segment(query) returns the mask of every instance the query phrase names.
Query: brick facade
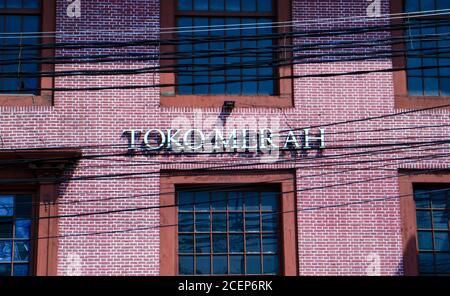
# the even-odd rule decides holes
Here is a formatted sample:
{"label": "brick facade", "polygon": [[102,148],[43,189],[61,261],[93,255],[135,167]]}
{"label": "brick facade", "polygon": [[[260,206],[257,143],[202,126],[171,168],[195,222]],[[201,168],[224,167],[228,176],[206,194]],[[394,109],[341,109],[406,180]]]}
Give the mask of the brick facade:
{"label": "brick facade", "polygon": [[[375,168],[388,162],[363,163],[354,165],[317,168],[325,159],[305,160],[301,154],[296,162],[260,165],[258,169],[271,170],[300,167],[296,169],[297,195],[297,208],[310,210],[300,211],[297,216],[299,275],[366,275],[375,261],[379,261],[381,275],[404,275],[400,207],[399,199],[336,207],[335,205],[399,195],[398,179],[394,177],[400,168],[417,169],[447,168],[448,158],[405,163],[389,162],[389,166]],[[41,148],[60,146],[89,146],[128,143],[121,135],[126,129],[170,128],[188,119],[206,129],[209,124],[200,122],[206,118],[217,119],[221,113],[221,108],[184,108],[159,106],[159,89],[148,89],[66,92],[56,92],[53,106],[0,107],[0,149]],[[165,246],[160,244],[158,226],[160,222],[159,210],[145,210],[83,217],[59,219],[59,235],[68,237],[59,237],[58,274],[105,275],[158,275],[160,270],[159,250]],[[367,75],[296,79],[294,83],[294,108],[241,108],[233,110],[227,122],[255,116],[263,125],[279,125],[279,129],[298,128],[393,113],[403,111],[394,108],[393,73],[374,73]],[[72,170],[65,172],[68,177],[83,177],[101,174],[148,173],[139,177],[77,180],[62,183],[59,189],[59,215],[66,215],[159,205],[160,180],[159,171],[164,170],[185,170],[197,166],[187,162],[206,161],[201,167],[214,166],[214,162],[229,163],[229,157],[212,156],[119,157],[80,160]],[[66,1],[57,0],[57,42],[93,41],[122,41],[158,37],[160,0],[113,0],[105,1],[81,0],[82,18],[71,18],[66,15]],[[328,146],[387,143],[398,141],[432,141],[449,134],[450,127],[328,135]],[[339,1],[325,0],[293,0],[293,20],[330,19],[365,15],[368,2],[364,0]],[[450,124],[449,110],[434,110],[383,119],[331,126],[325,129],[331,133],[357,130]],[[159,75],[145,74],[125,76],[66,77],[55,79],[55,87],[77,87],[158,83]],[[297,65],[294,69],[294,75],[381,69],[393,67],[390,59],[364,61]],[[105,64],[57,65],[56,70],[135,68],[155,66],[154,62],[116,62]],[[446,153],[443,145],[441,150],[421,151],[406,149],[391,153],[339,158],[334,161],[354,160],[362,161],[440,153]],[[58,50],[58,55],[92,54],[126,52],[127,49]],[[126,148],[98,148],[83,148],[83,154],[124,153]],[[87,236],[70,236],[76,234],[149,227],[154,229]],[[328,156],[355,152],[355,149],[325,149],[321,155]],[[362,35],[369,39],[390,37],[388,31]],[[354,20],[341,25],[350,27],[368,25],[372,22]],[[318,29],[318,24],[298,25],[299,29],[307,30]],[[382,0],[382,14],[389,14],[389,2]],[[68,202],[115,198],[115,200],[71,203]],[[295,39],[296,45],[318,39]],[[319,28],[330,28],[329,22],[321,20]],[[245,157],[233,156],[234,162],[246,161]],[[375,178],[383,180],[356,183],[357,181]],[[333,187],[329,185],[349,182],[354,184]],[[329,188],[303,191],[308,188],[321,186]],[[362,36],[339,37],[335,40],[358,38]],[[372,23],[388,24],[385,18]],[[339,172],[357,166],[360,170]],[[170,164],[151,164],[155,161],[164,161]],[[132,165],[144,160],[146,165]],[[130,36],[121,31],[135,32]]]}

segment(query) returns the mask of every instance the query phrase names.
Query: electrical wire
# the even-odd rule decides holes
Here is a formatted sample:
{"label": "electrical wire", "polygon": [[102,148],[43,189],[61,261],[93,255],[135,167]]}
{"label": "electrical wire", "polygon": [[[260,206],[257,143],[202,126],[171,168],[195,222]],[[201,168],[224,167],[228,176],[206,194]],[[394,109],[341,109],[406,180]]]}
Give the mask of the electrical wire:
{"label": "electrical wire", "polygon": [[[450,13],[450,9],[437,9],[435,10],[424,10],[420,11],[384,14],[374,17],[370,17],[366,15],[335,18],[321,18],[317,19],[284,21],[280,22],[263,22],[240,24],[231,24],[217,25],[174,27],[159,28],[159,30],[142,28],[140,30],[137,28],[132,28],[128,32],[122,29],[120,30],[86,30],[82,31],[78,30],[72,34],[70,34],[66,31],[50,31],[28,32],[23,33],[29,38],[36,37],[54,37],[57,35],[60,37],[84,37],[87,35],[79,33],[95,33],[98,37],[98,33],[109,33],[115,37],[119,32],[122,36],[133,35],[141,35],[150,33],[155,34],[170,34],[177,33],[181,29],[185,32],[195,33],[199,29],[221,29],[221,31],[231,30],[240,25],[252,26],[263,25],[269,28],[276,26],[277,28],[292,27],[296,27],[308,25],[328,25],[341,24],[347,22],[353,23],[359,21],[379,21],[383,19],[397,20],[406,19],[411,19],[435,16],[444,16]],[[14,36],[19,33],[14,32],[4,32],[0,34],[0,38],[7,36]]]}

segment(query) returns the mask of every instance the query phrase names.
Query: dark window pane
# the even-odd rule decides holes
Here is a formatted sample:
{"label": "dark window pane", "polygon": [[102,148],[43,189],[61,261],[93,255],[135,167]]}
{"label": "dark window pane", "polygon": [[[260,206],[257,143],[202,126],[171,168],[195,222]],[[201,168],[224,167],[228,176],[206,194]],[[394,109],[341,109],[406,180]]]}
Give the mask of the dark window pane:
{"label": "dark window pane", "polygon": [[278,250],[278,240],[276,235],[274,234],[263,234],[263,252],[268,253],[276,253]]}
{"label": "dark window pane", "polygon": [[416,70],[410,69],[412,70],[408,70],[408,75],[413,76],[422,76],[422,70],[418,69],[418,68],[422,67],[422,59],[418,58],[408,58],[407,61],[407,67],[410,68],[416,68]]}
{"label": "dark window pane", "polygon": [[278,204],[279,194],[274,192],[264,192],[266,193],[262,193],[261,202],[261,206],[263,211],[278,211]]}
{"label": "dark window pane", "polygon": [[[256,82],[243,82],[242,85],[242,94],[245,95],[250,95],[258,93],[258,83]],[[244,71],[243,76],[244,78],[251,79],[255,79],[256,75],[256,73],[254,74],[249,74]]]}
{"label": "dark window pane", "polygon": [[193,232],[194,230],[194,215],[191,213],[179,213],[178,216],[179,217],[178,226],[179,232]]}
{"label": "dark window pane", "polygon": [[233,234],[229,236],[230,243],[229,241],[230,251],[232,253],[242,253],[244,250],[244,236],[239,234]]}
{"label": "dark window pane", "polygon": [[178,235],[178,249],[179,253],[194,253],[194,236],[192,235]]}
{"label": "dark window pane", "polygon": [[226,210],[226,203],[227,205],[226,198],[226,193],[224,192],[214,192],[216,193],[212,193],[212,198],[211,196],[212,201],[211,202],[213,211],[214,210]]}
{"label": "dark window pane", "polygon": [[12,258],[12,241],[0,241],[0,262],[11,262]]}
{"label": "dark window pane", "polygon": [[[261,95],[273,95],[274,93],[274,84],[273,80],[266,80],[264,81],[259,81],[258,84],[258,94]],[[267,76],[266,74],[265,76]]]}
{"label": "dark window pane", "polygon": [[416,208],[429,208],[430,206],[430,197],[426,190],[415,190],[414,193],[414,197],[416,204]]}
{"label": "dark window pane", "polygon": [[435,232],[435,249],[439,251],[450,251],[449,240],[449,233],[447,232]]}
{"label": "dark window pane", "polygon": [[246,237],[246,251],[250,253],[258,253],[261,251],[260,240],[260,235],[258,234],[247,234]]}
{"label": "dark window pane", "polygon": [[205,256],[201,255],[203,256],[197,256],[196,259],[196,274],[209,274],[211,273],[211,269],[210,264],[211,264],[210,260],[210,256]]}
{"label": "dark window pane", "polygon": [[263,231],[270,231],[274,232],[277,231],[278,225],[278,215],[276,214],[262,214],[262,223],[263,223],[262,227]]}
{"label": "dark window pane", "polygon": [[192,256],[179,256],[179,274],[184,275],[190,275],[194,273],[194,257]]}
{"label": "dark window pane", "polygon": [[229,231],[238,232],[243,231],[243,214],[241,213],[229,213],[229,222],[228,220],[229,226]]}
{"label": "dark window pane", "polygon": [[242,2],[242,11],[245,12],[256,12],[257,10],[257,0],[245,0],[243,1]]}
{"label": "dark window pane", "polygon": [[[22,32],[30,32],[32,33],[39,32],[40,26],[40,17],[38,16],[22,16],[22,22],[23,20],[22,27]],[[28,38],[27,38],[25,38],[21,41],[28,40]]]}
{"label": "dark window pane", "polygon": [[244,256],[238,255],[233,255],[235,256],[230,256],[230,274],[244,274]]}
{"label": "dark window pane", "polygon": [[229,11],[237,12],[240,11],[240,0],[226,0],[226,10]]}
{"label": "dark window pane", "polygon": [[419,267],[420,273],[433,273],[433,254],[429,254],[421,253],[419,255]]}
{"label": "dark window pane", "polygon": [[[437,59],[433,58],[424,58],[423,61],[423,67],[430,67],[426,69],[423,69],[423,73],[425,77],[435,77],[438,75],[438,71],[437,66],[438,66]],[[433,47],[435,47],[434,45]]]}
{"label": "dark window pane", "polygon": [[420,9],[423,11],[435,10],[435,6],[434,1],[426,0],[421,0],[420,3]]}
{"label": "dark window pane", "polygon": [[228,195],[228,209],[231,210],[242,210],[243,204],[243,197],[242,193],[234,192],[230,192]]}
{"label": "dark window pane", "polygon": [[224,213],[213,213],[213,231],[216,231],[225,232],[227,228],[226,219],[226,214]]}
{"label": "dark window pane", "polygon": [[450,0],[437,0],[436,4],[437,4],[436,10],[437,8],[437,10],[446,9],[450,9]]}
{"label": "dark window pane", "polygon": [[[450,96],[450,78],[440,78],[441,92],[441,96]],[[450,67],[450,58],[448,61]]]}
{"label": "dark window pane", "polygon": [[438,253],[435,255],[436,265],[436,273],[446,274],[450,274],[450,254],[448,253]]}
{"label": "dark window pane", "polygon": [[21,8],[22,6],[21,0],[7,0],[6,5],[7,8]]}
{"label": "dark window pane", "polygon": [[29,274],[29,264],[14,264],[14,268],[13,275],[16,276],[28,276]]}
{"label": "dark window pane", "polygon": [[0,276],[11,276],[11,265],[9,264],[0,264]]}
{"label": "dark window pane", "polygon": [[422,96],[423,94],[423,83],[422,78],[410,77],[408,77],[408,89],[409,95],[414,96]]}
{"label": "dark window pane", "polygon": [[[214,42],[210,44],[210,48],[215,56],[210,58],[210,67],[215,68],[221,69],[219,70],[210,72],[211,74],[210,80],[212,84],[210,85],[210,89],[212,94],[225,94],[225,83],[214,83],[217,82],[225,82],[225,70],[224,72],[225,59],[222,55],[225,48],[225,42]],[[213,26],[223,26],[225,22],[223,18],[212,18],[209,23]],[[211,32],[211,36],[223,36],[224,31],[220,30],[216,30]]]}
{"label": "dark window pane", "polygon": [[422,250],[432,250],[433,248],[433,244],[432,233],[430,232],[425,232],[419,231],[418,233],[419,249]]}
{"label": "dark window pane", "polygon": [[211,231],[210,230],[210,214],[208,213],[197,213],[196,216],[196,223],[195,227],[196,231],[207,232]]}
{"label": "dark window pane", "polygon": [[22,0],[23,3],[23,7],[26,8],[33,8],[33,9],[41,7],[40,6],[40,0]]}
{"label": "dark window pane", "polygon": [[431,217],[431,212],[429,211],[417,211],[416,214],[417,223],[417,227],[420,229],[430,229],[432,228]]}
{"label": "dark window pane", "polygon": [[188,85],[193,83],[193,80],[191,75],[177,75],[178,83],[182,85],[178,85],[178,92],[181,94],[191,94],[193,93],[193,89],[191,85]]}
{"label": "dark window pane", "polygon": [[13,234],[13,222],[12,220],[7,218],[8,219],[0,220],[0,238],[12,238]]}
{"label": "dark window pane", "polygon": [[228,260],[227,256],[213,256],[213,274],[219,275],[223,275],[228,273]]}
{"label": "dark window pane", "polygon": [[227,235],[225,234],[213,234],[213,252],[216,253],[227,253]]}
{"label": "dark window pane", "polygon": [[443,229],[447,230],[448,228],[449,219],[448,212],[446,211],[433,211],[433,220],[434,228],[437,229]]}
{"label": "dark window pane", "polygon": [[15,227],[15,237],[18,238],[30,238],[31,230],[31,220],[16,220]]}
{"label": "dark window pane", "polygon": [[13,196],[0,196],[0,217],[9,217],[13,216],[14,211],[13,210],[14,204],[14,200]]}
{"label": "dark window pane", "polygon": [[406,0],[405,3],[405,8],[406,12],[415,12],[420,10],[419,1],[420,0]]}
{"label": "dark window pane", "polygon": [[429,96],[438,96],[439,94],[438,83],[438,79],[436,78],[424,78],[424,95]]}
{"label": "dark window pane", "polygon": [[447,192],[443,190],[436,190],[430,194],[432,203],[432,207],[435,209],[445,209],[446,207],[446,196]]}
{"label": "dark window pane", "polygon": [[193,6],[193,0],[178,0],[178,10],[192,10]]}
{"label": "dark window pane", "polygon": [[260,230],[260,214],[258,213],[246,213],[245,220],[245,230],[249,232],[259,232]]}
{"label": "dark window pane", "polygon": [[225,9],[225,0],[212,0],[214,1],[210,1],[210,10],[213,11],[224,11]]}
{"label": "dark window pane", "polygon": [[210,239],[210,235],[208,234],[197,234],[196,237],[196,252],[199,253],[209,253],[211,252]]}
{"label": "dark window pane", "polygon": [[272,0],[258,0],[258,11],[261,12],[271,12],[273,8],[272,7]]}
{"label": "dark window pane", "polygon": [[246,269],[247,274],[261,274],[261,256],[257,255],[247,255],[246,258]]}
{"label": "dark window pane", "polygon": [[210,203],[209,197],[209,193],[207,192],[197,192],[199,193],[195,193],[195,210],[200,211],[209,211]]}
{"label": "dark window pane", "polygon": [[[13,15],[7,15],[5,18],[5,31],[9,33],[17,33],[21,32],[21,16]],[[20,44],[19,38],[9,38],[3,41],[6,42],[4,43],[11,45],[16,45]],[[15,56],[17,57],[18,52]],[[18,35],[14,35],[12,36],[16,36]]]}
{"label": "dark window pane", "polygon": [[201,11],[207,11],[208,9],[208,0],[194,0],[194,10]]}
{"label": "dark window pane", "polygon": [[193,205],[192,205],[194,200],[193,195],[193,193],[187,192],[179,192],[178,197],[178,202],[179,206],[178,207],[179,211],[192,211],[193,209]]}
{"label": "dark window pane", "polygon": [[248,210],[259,210],[259,203],[260,205],[259,197],[259,193],[255,192],[248,192],[247,194],[246,192],[245,205],[245,209]]}
{"label": "dark window pane", "polygon": [[[199,72],[195,72],[194,81],[196,85],[194,85],[194,94],[207,94],[209,91],[209,87],[207,84],[209,81],[209,77],[206,75],[202,75],[207,67],[209,66],[209,58],[194,58],[195,69]],[[194,25],[197,27],[204,27],[199,29],[196,33],[193,34],[199,37],[207,36],[206,28],[209,24],[208,18],[198,17],[194,19]],[[208,52],[209,48],[208,43],[198,43],[194,45],[194,52],[199,53],[197,54],[204,55]]]}
{"label": "dark window pane", "polygon": [[263,260],[264,270],[264,274],[272,274],[276,275],[279,274],[279,263],[278,256],[274,255],[264,255]]}
{"label": "dark window pane", "polygon": [[29,261],[30,259],[31,250],[30,247],[30,243],[27,241],[15,241],[14,244],[15,249],[14,250],[14,261]]}

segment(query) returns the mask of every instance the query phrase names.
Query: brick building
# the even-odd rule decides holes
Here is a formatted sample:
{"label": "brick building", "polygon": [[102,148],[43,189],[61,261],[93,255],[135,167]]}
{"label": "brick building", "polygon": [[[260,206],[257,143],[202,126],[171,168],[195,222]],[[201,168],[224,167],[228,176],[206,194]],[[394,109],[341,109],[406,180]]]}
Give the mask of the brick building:
{"label": "brick building", "polygon": [[[401,0],[391,1],[271,0],[103,0],[0,0],[0,94],[0,275],[165,275],[190,274],[385,275],[450,274],[449,217],[450,196],[447,192],[450,180],[447,136],[450,131],[449,107],[437,108],[450,103],[448,60],[445,54],[449,1]],[[241,138],[228,152],[194,143],[200,131],[221,130],[225,141],[233,128]],[[192,130],[170,147],[170,132]],[[353,75],[323,76],[319,74],[357,72]],[[37,71],[58,75],[31,75]],[[259,148],[252,152],[252,138]],[[140,73],[126,73],[140,68]]]}

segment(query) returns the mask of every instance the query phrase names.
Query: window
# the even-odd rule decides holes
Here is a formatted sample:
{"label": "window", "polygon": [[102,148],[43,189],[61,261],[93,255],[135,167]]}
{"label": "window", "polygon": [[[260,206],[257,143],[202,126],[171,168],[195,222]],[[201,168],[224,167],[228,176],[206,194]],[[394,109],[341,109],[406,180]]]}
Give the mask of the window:
{"label": "window", "polygon": [[[406,31],[407,36],[411,39],[406,45],[409,52],[407,59],[407,68],[415,68],[424,67],[427,69],[419,70],[407,70],[407,82],[408,92],[410,96],[450,96],[450,58],[448,58],[448,49],[450,42],[445,36],[450,33],[450,25],[445,21],[445,17],[441,18],[443,23],[441,24],[435,24],[441,19],[434,17],[427,17],[423,19],[419,18],[406,19],[406,24],[410,25]],[[428,11],[444,9],[450,9],[450,1],[436,0],[437,1],[423,0],[406,0],[405,12],[410,13],[421,11]],[[432,39],[433,35],[437,37]]]}
{"label": "window", "polygon": [[[16,72],[37,72],[39,68],[38,64],[25,61],[39,58],[39,50],[27,48],[27,46],[35,46],[39,43],[39,39],[34,36],[30,38],[31,35],[25,35],[21,37],[12,33],[27,33],[40,31],[40,16],[41,12],[39,0],[30,1],[6,0],[0,1],[0,5],[3,2],[3,6],[0,7],[0,33],[7,33],[12,35],[1,36],[2,46],[6,46],[1,54],[1,58],[0,71],[2,74]],[[18,94],[24,93],[24,89],[39,89],[39,78],[9,77],[0,80],[0,93],[6,91],[13,91]],[[5,13],[6,9],[11,9],[10,13]],[[12,64],[7,62],[13,61],[18,63]],[[31,93],[38,94],[38,90]],[[20,49],[21,45],[25,46]]]}
{"label": "window", "polygon": [[178,258],[180,275],[224,275],[228,274],[249,275],[265,274],[278,275],[280,271],[279,261],[279,211],[280,195],[277,191],[252,188],[245,190],[224,192],[214,191],[191,191],[187,189],[178,191]]}
{"label": "window", "polygon": [[290,45],[290,39],[288,35],[283,38],[274,38],[273,34],[288,32],[287,28],[272,28],[271,22],[290,20],[290,0],[275,1],[271,0],[169,0],[161,3],[161,26],[168,28],[177,27],[176,34],[161,34],[162,39],[178,39],[176,45],[163,45],[161,51],[167,53],[177,52],[177,56],[169,53],[167,59],[161,59],[161,65],[169,72],[173,69],[173,73],[163,73],[160,80],[164,84],[174,84],[176,87],[166,87],[161,89],[161,104],[174,106],[222,106],[225,100],[234,100],[237,107],[287,107],[292,106],[292,81],[287,79],[277,79],[282,76],[291,76],[293,67],[280,64],[280,57],[288,58],[292,55],[288,50],[282,53],[277,49],[277,45]]}
{"label": "window", "polygon": [[449,232],[450,186],[438,186],[428,187],[420,186],[415,188],[414,192],[414,196],[416,207],[416,217],[418,245],[419,269],[420,274],[427,275],[450,275],[450,245]]}
{"label": "window", "polygon": [[160,212],[160,223],[166,227],[160,227],[160,275],[239,275],[263,274],[298,275],[297,235],[295,180],[295,173],[290,171],[240,172],[214,172],[197,175],[191,172],[165,171],[161,175]]}
{"label": "window", "polygon": [[[177,94],[216,94],[245,95],[275,95],[275,80],[269,80],[242,82],[229,82],[250,79],[264,79],[274,77],[274,55],[273,40],[267,37],[256,41],[253,37],[273,34],[273,29],[266,24],[274,21],[274,11],[271,0],[245,1],[234,0],[220,1],[210,1],[208,6],[208,0],[187,0],[178,2],[177,13],[177,24],[179,28],[178,40],[195,40],[195,43],[183,42],[177,48],[179,52],[185,53],[189,56],[208,56],[204,58],[182,59],[177,62],[180,67],[176,79],[177,84],[214,83],[209,85],[177,86]],[[218,17],[198,16],[186,16],[182,13],[194,12],[195,13],[204,11],[217,13]],[[226,38],[224,42],[197,42],[203,38]],[[258,67],[240,68],[244,64],[255,65],[267,65]],[[235,16],[248,13],[261,16]],[[227,70],[210,71],[211,68],[225,69]],[[222,81],[226,82],[222,84],[213,84]],[[223,26],[228,26],[224,31]],[[192,31],[191,27],[197,28]]]}
{"label": "window", "polygon": [[[47,218],[58,216],[58,189],[60,184],[56,182],[64,173],[70,171],[73,164],[82,154],[76,149],[68,149],[58,151],[52,150],[30,151],[0,151],[0,215],[0,276],[15,275],[57,276],[58,266],[58,226],[59,220],[54,218]],[[46,178],[49,182],[28,182],[23,185],[22,180],[32,180]],[[27,160],[11,165],[11,159]],[[58,161],[48,161],[57,157]],[[10,164],[5,166],[5,162]]]}
{"label": "window", "polygon": [[409,276],[426,275],[450,275],[449,222],[450,198],[450,172],[443,170],[437,173],[429,173],[418,170],[400,170],[399,174],[403,175],[399,177],[400,208],[402,227],[402,240],[404,253],[403,256],[404,273]]}
{"label": "window", "polygon": [[396,108],[407,109],[424,108],[448,104],[450,100],[450,61],[448,50],[450,42],[446,36],[450,31],[449,16],[445,14],[433,13],[434,10],[450,9],[450,1],[444,0],[400,0],[391,2],[391,13],[417,13],[414,17],[390,20],[392,25],[404,25],[401,30],[392,30],[392,37],[399,39],[404,38],[404,43],[394,42],[393,50],[400,52],[405,51],[405,54],[393,58],[394,68],[407,69],[393,72],[394,81],[395,103]]}
{"label": "window", "polygon": [[32,33],[46,31],[54,31],[55,9],[55,0],[44,1],[38,0],[0,0],[0,48],[0,74],[4,75],[0,81],[0,105],[51,105],[52,101],[52,91],[40,91],[40,88],[51,88],[53,85],[53,79],[48,77],[36,77],[32,75],[24,76],[18,72],[30,72],[34,73],[42,71],[51,71],[55,68],[52,65],[40,63],[40,57],[49,57],[53,55],[53,51],[49,49],[41,50],[37,47],[42,43],[52,43],[54,39],[47,36],[41,38]]}
{"label": "window", "polygon": [[0,195],[0,276],[25,276],[30,275],[31,267],[32,250],[30,240],[31,236],[32,214],[32,195]]}

